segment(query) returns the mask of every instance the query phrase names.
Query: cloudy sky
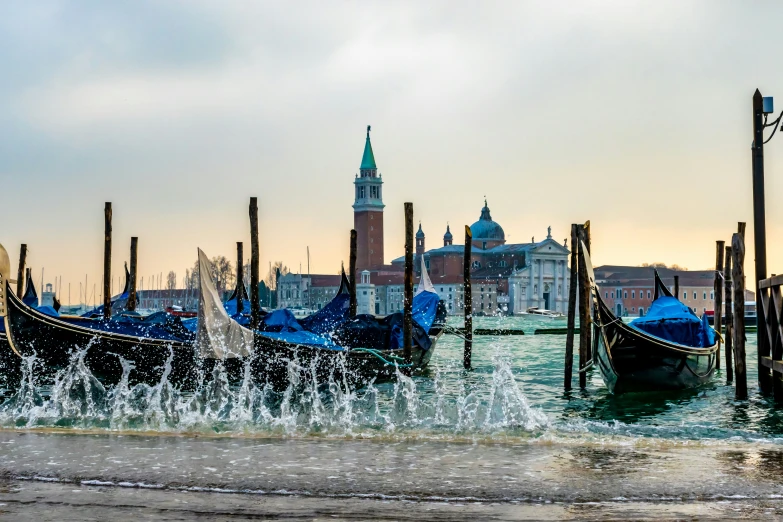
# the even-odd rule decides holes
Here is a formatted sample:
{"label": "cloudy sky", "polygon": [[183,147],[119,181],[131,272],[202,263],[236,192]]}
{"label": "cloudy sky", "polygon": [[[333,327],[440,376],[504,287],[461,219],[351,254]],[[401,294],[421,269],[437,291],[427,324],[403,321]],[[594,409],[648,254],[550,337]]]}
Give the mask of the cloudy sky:
{"label": "cloudy sky", "polygon": [[[262,274],[271,259],[298,269],[310,246],[312,272],[334,273],[347,256],[354,178],[360,163],[366,125],[371,123],[375,155],[385,183],[386,261],[403,253],[403,201],[413,201],[416,221],[421,220],[430,247],[440,245],[447,221],[455,231],[477,219],[485,197],[511,243],[543,238],[549,225],[558,241],[568,236],[570,223],[592,220],[595,263],[632,264],[661,261],[703,270],[714,263],[714,240],[729,239],[737,221],[747,221],[752,238],[750,166],[751,97],[755,87],[778,98],[777,107],[783,110],[783,71],[780,66],[782,3],[706,1],[374,2],[184,2],[2,2],[0,8],[0,239],[16,264],[19,243],[27,242],[34,271],[72,283],[72,294],[87,273],[90,287],[100,280],[104,200],[114,202],[115,274],[127,256],[130,235],[140,236],[140,277],[175,270],[180,278],[196,258],[196,247],[234,258],[235,241],[249,242],[248,197],[259,196]],[[774,139],[766,149],[770,272],[783,271],[783,247],[773,243],[781,233],[783,211],[774,202],[783,189],[783,139]]]}

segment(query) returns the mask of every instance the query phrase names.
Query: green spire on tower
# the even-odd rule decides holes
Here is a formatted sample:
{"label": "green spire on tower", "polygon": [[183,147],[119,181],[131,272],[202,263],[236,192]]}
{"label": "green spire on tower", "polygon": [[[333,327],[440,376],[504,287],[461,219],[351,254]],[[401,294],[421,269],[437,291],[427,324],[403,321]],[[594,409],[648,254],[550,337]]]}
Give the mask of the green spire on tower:
{"label": "green spire on tower", "polygon": [[367,134],[365,146],[361,164],[360,169],[377,169],[372,148],[370,140],[370,133],[371,127],[369,124],[367,127]]}

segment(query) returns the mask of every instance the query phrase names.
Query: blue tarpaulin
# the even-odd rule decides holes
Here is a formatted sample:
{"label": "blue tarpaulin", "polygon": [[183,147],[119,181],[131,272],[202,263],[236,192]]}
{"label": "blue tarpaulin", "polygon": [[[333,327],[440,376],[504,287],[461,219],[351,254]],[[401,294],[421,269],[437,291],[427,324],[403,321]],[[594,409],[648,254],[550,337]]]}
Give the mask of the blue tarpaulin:
{"label": "blue tarpaulin", "polygon": [[[421,327],[424,335],[413,340],[425,350],[429,349],[431,342],[427,335],[435,319],[439,300],[439,296],[435,293],[430,291],[422,291],[415,295],[412,302],[412,315],[413,321]],[[392,329],[390,343],[390,349],[402,348],[404,344],[402,324],[393,324]]]}
{"label": "blue tarpaulin", "polygon": [[699,319],[691,309],[682,303],[677,298],[664,296],[657,299],[653,302],[646,316],[635,319],[630,323],[631,326],[656,337],[679,344],[692,347],[708,347],[714,345],[716,337],[715,330],[708,325],[706,317]]}

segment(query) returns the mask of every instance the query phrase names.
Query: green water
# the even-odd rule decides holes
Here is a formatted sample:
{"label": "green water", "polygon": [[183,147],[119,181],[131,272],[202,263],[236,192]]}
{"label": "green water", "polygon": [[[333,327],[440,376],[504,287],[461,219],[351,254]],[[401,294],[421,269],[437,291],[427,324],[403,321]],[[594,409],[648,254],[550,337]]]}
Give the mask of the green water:
{"label": "green water", "polygon": [[733,386],[726,385],[724,371],[717,371],[709,384],[687,392],[611,395],[607,390],[597,369],[589,372],[586,389],[579,389],[575,372],[572,391],[564,393],[563,380],[565,335],[531,335],[536,328],[563,327],[566,322],[532,318],[476,318],[473,327],[523,329],[529,336],[475,336],[472,371],[462,369],[463,341],[455,335],[444,335],[438,343],[428,373],[351,391],[336,381],[309,387],[294,383],[283,393],[248,385],[233,389],[211,385],[195,394],[182,393],[165,381],[155,386],[120,386],[106,389],[97,384],[83,365],[75,363],[53,388],[39,389],[31,381],[0,406],[0,428],[61,428],[81,430],[238,434],[253,436],[359,437],[431,440],[582,440],[617,443],[655,441],[680,443],[694,441],[735,441],[783,442],[783,417],[780,409],[758,393],[756,384],[755,333],[747,336],[749,400],[735,401]]}

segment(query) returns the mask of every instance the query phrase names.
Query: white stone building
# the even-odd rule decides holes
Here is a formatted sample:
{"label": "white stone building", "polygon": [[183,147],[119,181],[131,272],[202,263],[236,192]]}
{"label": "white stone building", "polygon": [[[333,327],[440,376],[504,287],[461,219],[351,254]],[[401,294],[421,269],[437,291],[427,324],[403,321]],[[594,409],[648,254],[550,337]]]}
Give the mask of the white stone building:
{"label": "white stone building", "polygon": [[508,306],[510,314],[521,314],[531,307],[536,307],[566,313],[568,309],[568,292],[570,281],[569,259],[570,253],[569,249],[553,240],[550,235],[545,240],[529,250],[525,255],[525,266],[514,270],[508,278],[509,294]]}

